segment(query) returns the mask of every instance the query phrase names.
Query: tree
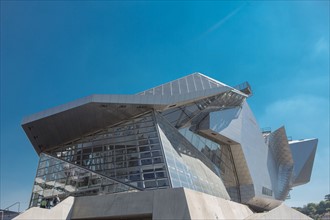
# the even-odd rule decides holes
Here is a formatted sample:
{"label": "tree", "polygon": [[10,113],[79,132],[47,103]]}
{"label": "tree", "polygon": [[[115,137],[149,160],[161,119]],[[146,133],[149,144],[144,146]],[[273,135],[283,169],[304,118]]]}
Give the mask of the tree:
{"label": "tree", "polygon": [[327,209],[326,204],[326,202],[325,201],[322,201],[316,206],[316,210],[317,214],[322,214],[326,212],[326,207]]}
{"label": "tree", "polygon": [[309,216],[310,217],[317,220],[321,218],[325,213],[330,212],[330,194],[329,194],[325,196],[325,201],[321,201],[318,203],[317,204],[313,203],[309,203],[301,208],[302,207],[293,207],[293,208],[302,213]]}
{"label": "tree", "polygon": [[325,201],[330,201],[330,194],[325,195],[325,199],[324,197]]}
{"label": "tree", "polygon": [[306,208],[308,209],[306,209],[307,213],[311,216],[314,216],[316,213],[317,209],[317,205],[314,203],[308,203]]}

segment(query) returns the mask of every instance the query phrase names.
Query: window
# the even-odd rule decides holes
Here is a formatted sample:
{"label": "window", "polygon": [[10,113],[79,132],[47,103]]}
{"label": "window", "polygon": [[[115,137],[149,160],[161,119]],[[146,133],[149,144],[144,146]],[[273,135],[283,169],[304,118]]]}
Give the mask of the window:
{"label": "window", "polygon": [[272,196],[272,190],[265,187],[262,187],[262,194],[270,196]]}

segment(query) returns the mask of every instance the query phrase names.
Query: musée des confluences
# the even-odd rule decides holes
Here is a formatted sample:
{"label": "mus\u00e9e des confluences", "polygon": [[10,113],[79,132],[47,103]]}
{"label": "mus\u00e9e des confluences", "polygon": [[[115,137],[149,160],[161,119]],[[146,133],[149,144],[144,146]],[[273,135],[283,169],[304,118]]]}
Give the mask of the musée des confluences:
{"label": "mus\u00e9e des confluences", "polygon": [[280,205],[288,196],[293,187],[309,182],[317,145],[317,139],[289,140],[284,127],[273,130],[261,130],[247,102],[248,98],[253,94],[248,82],[232,87],[199,73],[192,74],[133,95],[92,95],[27,117],[23,120],[22,127],[40,158],[29,207],[39,206],[42,199],[58,196],[62,200],[69,196],[75,197],[121,193],[183,187],[247,205],[256,210],[270,210]]}

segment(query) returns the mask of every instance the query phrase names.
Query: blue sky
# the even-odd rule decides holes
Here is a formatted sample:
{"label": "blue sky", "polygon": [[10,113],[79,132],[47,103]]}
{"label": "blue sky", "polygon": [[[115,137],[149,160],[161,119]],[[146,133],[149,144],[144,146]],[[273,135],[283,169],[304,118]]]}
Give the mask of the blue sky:
{"label": "blue sky", "polygon": [[136,2],[132,1],[1,1],[1,202],[0,207],[4,208],[17,201],[21,201],[21,207],[26,208],[29,200],[38,161],[37,156],[20,126],[23,117],[91,94],[132,94],[175,79],[194,72],[200,72],[232,86],[248,81],[252,87],[254,94],[248,101],[261,127],[270,127],[274,130],[285,124],[287,133],[295,139],[318,137],[319,141],[311,182],[291,190],[291,199],[285,203],[294,206],[301,206],[309,202],[319,202],[329,192],[329,1],[221,1],[217,2],[159,1]]}

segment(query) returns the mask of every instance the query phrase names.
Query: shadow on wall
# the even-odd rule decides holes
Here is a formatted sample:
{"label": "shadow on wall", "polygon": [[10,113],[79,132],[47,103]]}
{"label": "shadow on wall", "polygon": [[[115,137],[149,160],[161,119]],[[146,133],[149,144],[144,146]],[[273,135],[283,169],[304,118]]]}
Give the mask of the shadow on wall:
{"label": "shadow on wall", "polygon": [[275,192],[276,193],[278,189],[278,182],[277,178],[278,170],[276,167],[276,163],[274,159],[275,157],[275,156],[271,150],[268,150],[267,161],[267,167],[270,174],[276,174],[276,176],[272,175],[270,179],[271,179],[272,189],[273,189],[272,193],[273,197]]}
{"label": "shadow on wall", "polygon": [[238,119],[242,109],[241,107],[237,107],[235,108],[222,110],[217,112],[214,115],[215,118],[213,120],[217,123],[211,129],[215,131],[220,132],[225,129],[230,125],[232,121]]}

